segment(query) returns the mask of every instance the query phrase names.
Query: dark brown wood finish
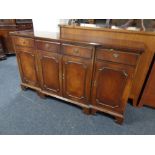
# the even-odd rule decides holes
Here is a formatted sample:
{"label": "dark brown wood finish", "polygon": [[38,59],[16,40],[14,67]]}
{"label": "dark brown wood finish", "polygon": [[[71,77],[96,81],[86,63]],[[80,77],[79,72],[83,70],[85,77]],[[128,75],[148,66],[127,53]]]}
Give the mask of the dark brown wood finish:
{"label": "dark brown wood finish", "polygon": [[[115,41],[113,46],[106,44],[102,44],[71,40],[67,40],[57,37],[38,36],[34,36],[32,33],[20,32],[12,33],[14,39],[14,43],[17,55],[17,58],[21,74],[22,81],[22,85],[24,88],[29,87],[38,91],[40,96],[47,95],[55,97],[72,103],[80,106],[83,108],[83,112],[89,114],[98,111],[104,112],[114,116],[117,123],[122,123],[124,118],[124,113],[128,97],[129,97],[130,90],[139,59],[144,47],[141,43],[137,42],[132,44],[121,41],[123,46],[115,45],[118,40]],[[30,82],[24,81],[26,77]]]}
{"label": "dark brown wood finish", "polygon": [[28,38],[18,37],[20,38],[15,38],[14,41],[15,45],[18,46],[22,46],[30,48],[34,48],[34,39]]}
{"label": "dark brown wood finish", "polygon": [[17,49],[16,52],[19,64],[21,70],[20,74],[21,72],[21,75],[23,83],[24,83],[34,86],[38,87],[39,84],[38,84],[36,64],[36,60],[35,56],[34,51],[28,49],[22,50]]}
{"label": "dark brown wood finish", "polygon": [[35,64],[35,58],[34,54],[27,52],[21,51],[17,51],[17,56],[20,62],[21,69],[22,71],[21,73],[23,78],[23,82],[28,84],[30,85],[37,86],[38,84],[36,71]]}
{"label": "dark brown wood finish", "polygon": [[14,44],[16,52],[17,59],[20,73],[22,81],[23,82],[21,84],[23,89],[25,85],[27,87],[29,86],[33,88],[38,88],[39,86],[38,75],[38,68],[36,64],[37,61],[34,42],[34,39],[30,38],[26,38],[22,37],[16,38],[15,36],[14,40]]}
{"label": "dark brown wood finish", "polygon": [[130,65],[136,65],[137,63],[137,62],[139,55],[134,53],[122,52],[117,50],[111,49],[102,49],[98,50],[98,51],[96,55],[97,59],[106,61],[110,61],[114,62],[119,63]]}
{"label": "dark brown wood finish", "polygon": [[60,74],[61,68],[61,56],[58,54],[50,52],[41,51],[37,51],[39,56],[39,61],[41,73],[41,79],[42,83],[41,85],[43,90],[54,93],[55,94],[60,95],[62,94],[61,83],[61,72]]}
{"label": "dark brown wood finish", "polygon": [[60,43],[59,42],[55,42],[43,41],[39,41],[39,39],[36,43],[37,49],[44,51],[54,52],[55,53],[59,53],[60,51]]}
{"label": "dark brown wood finish", "polygon": [[88,47],[74,46],[76,45],[63,44],[62,49],[63,53],[67,55],[79,57],[84,58],[91,58],[92,56],[92,48]]}
{"label": "dark brown wood finish", "polygon": [[126,105],[130,90],[131,86],[132,77],[133,77],[134,68],[123,64],[118,64],[102,61],[96,60],[95,65],[94,75],[92,91],[92,108],[94,109],[106,110],[110,112],[115,112],[114,116],[116,116],[116,121],[118,117],[117,113],[123,115],[119,117],[123,122],[123,116],[125,110]]}
{"label": "dark brown wood finish", "polygon": [[91,62],[92,61],[79,58],[76,58],[65,56],[63,58],[63,93],[64,97],[78,101],[84,103],[88,104],[90,97],[91,78],[91,74],[92,67]]}

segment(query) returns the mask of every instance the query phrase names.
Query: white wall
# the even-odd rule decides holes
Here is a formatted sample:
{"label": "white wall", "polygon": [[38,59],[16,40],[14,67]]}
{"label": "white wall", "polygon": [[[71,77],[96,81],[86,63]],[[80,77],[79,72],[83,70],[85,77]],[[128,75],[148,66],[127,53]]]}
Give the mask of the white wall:
{"label": "white wall", "polygon": [[39,31],[55,32],[59,32],[59,28],[58,25],[61,24],[66,24],[68,20],[69,19],[52,19],[48,18],[40,19],[42,18],[38,19],[40,18],[36,19],[33,19],[34,32]]}

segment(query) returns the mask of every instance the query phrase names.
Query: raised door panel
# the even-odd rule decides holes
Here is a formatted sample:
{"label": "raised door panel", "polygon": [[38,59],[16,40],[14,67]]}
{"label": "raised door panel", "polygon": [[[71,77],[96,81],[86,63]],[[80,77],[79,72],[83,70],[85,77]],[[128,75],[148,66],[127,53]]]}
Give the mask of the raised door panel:
{"label": "raised door panel", "polygon": [[40,56],[40,60],[41,68],[42,76],[41,74],[42,80],[42,87],[43,89],[51,92],[60,95],[61,91],[61,63],[60,56],[58,54],[47,52],[41,52],[41,50],[39,54]]}
{"label": "raised door panel", "polygon": [[95,75],[94,74],[93,87],[93,96],[92,94],[93,105],[103,108],[107,108],[107,109],[119,111],[123,111],[125,105],[124,105],[127,100],[129,92],[129,84],[131,77],[132,69],[124,67],[124,66],[113,64],[108,64],[101,62],[96,62]]}
{"label": "raised door panel", "polygon": [[37,72],[36,68],[35,55],[31,53],[27,52],[23,52],[19,51],[21,52],[17,52],[17,56],[20,64],[19,64],[21,69],[22,79],[23,82],[34,86],[38,86]]}
{"label": "raised door panel", "polygon": [[90,95],[91,74],[91,61],[83,59],[74,58],[70,57],[63,57],[63,93],[64,97],[77,101],[83,103],[88,103],[88,102]]}

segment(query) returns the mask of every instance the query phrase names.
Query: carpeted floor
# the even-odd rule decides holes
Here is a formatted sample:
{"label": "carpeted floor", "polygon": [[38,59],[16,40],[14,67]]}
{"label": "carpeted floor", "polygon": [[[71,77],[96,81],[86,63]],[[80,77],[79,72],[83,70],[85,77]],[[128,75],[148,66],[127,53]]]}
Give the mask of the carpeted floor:
{"label": "carpeted floor", "polygon": [[16,58],[13,56],[4,61],[0,61],[0,134],[53,134],[115,134],[155,134],[155,110],[150,108],[144,107],[140,109],[133,108],[129,103],[127,107],[125,115],[125,120],[123,125],[119,125],[115,123],[113,118],[104,114],[99,113],[94,116],[88,116],[82,113],[82,111],[80,108],[59,100],[50,97],[46,99],[40,99],[34,91],[30,90],[25,91],[21,91],[20,86],[20,80],[17,67]]}

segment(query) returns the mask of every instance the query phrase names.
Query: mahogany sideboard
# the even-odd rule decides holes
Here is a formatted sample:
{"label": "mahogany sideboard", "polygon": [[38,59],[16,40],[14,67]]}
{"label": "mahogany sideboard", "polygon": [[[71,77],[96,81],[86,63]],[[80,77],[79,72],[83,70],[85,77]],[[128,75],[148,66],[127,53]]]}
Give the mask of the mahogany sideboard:
{"label": "mahogany sideboard", "polygon": [[130,94],[130,90],[139,64],[146,47],[142,42],[138,41],[125,40],[116,38],[117,39],[104,37],[104,43],[86,41],[81,39],[77,39],[75,34],[73,38],[67,39],[58,34],[44,33],[39,32],[37,33],[20,31],[22,32],[17,32],[11,33],[17,57],[18,64],[21,77],[21,85],[22,89],[30,88],[36,90],[41,97],[47,95],[55,97],[82,107],[84,112],[88,114],[94,114],[98,111],[110,114],[115,117],[117,123],[123,123],[125,108]]}

